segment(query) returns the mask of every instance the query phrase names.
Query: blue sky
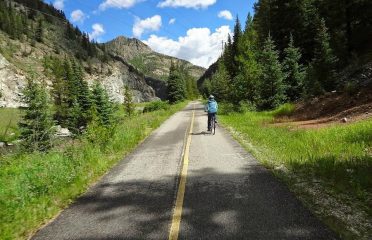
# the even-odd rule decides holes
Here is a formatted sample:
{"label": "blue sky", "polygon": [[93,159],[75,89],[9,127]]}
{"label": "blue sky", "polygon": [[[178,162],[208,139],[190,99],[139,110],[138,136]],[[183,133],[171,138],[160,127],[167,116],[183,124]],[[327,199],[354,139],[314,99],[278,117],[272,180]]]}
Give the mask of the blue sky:
{"label": "blue sky", "polygon": [[46,2],[52,3],[55,7],[64,11],[67,18],[82,30],[89,33],[91,37],[100,42],[105,42],[111,40],[120,35],[138,38],[147,44],[155,51],[187,60],[197,65],[207,67],[215,61],[221,53],[222,41],[227,39],[227,34],[231,34],[237,14],[244,25],[248,11],[252,13],[255,0],[46,0]]}

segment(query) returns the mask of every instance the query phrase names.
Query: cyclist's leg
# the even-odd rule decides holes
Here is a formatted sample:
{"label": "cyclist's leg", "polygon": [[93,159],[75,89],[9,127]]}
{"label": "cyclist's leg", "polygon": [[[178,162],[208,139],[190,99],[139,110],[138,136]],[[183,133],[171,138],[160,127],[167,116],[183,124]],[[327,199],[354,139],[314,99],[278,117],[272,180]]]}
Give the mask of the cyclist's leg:
{"label": "cyclist's leg", "polygon": [[207,122],[208,126],[207,124],[208,128],[208,131],[212,130],[211,129],[211,120],[212,116],[211,113],[208,113],[208,124]]}

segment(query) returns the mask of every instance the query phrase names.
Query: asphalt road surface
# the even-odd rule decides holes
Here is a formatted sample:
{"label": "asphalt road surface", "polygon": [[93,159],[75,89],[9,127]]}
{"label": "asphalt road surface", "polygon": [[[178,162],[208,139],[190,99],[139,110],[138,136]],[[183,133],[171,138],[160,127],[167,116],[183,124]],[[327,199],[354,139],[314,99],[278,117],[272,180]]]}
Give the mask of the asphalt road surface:
{"label": "asphalt road surface", "polygon": [[[278,181],[220,127],[217,126],[216,135],[212,135],[206,132],[206,124],[207,118],[200,103],[193,103],[170,118],[131,154],[122,161],[85,194],[49,224],[35,234],[32,239],[93,239],[247,239],[326,239],[338,239],[334,233],[312,215],[289,191],[286,186]],[[183,213],[176,217],[177,210]],[[181,186],[183,181],[185,188]],[[172,238],[169,232],[173,232]]]}

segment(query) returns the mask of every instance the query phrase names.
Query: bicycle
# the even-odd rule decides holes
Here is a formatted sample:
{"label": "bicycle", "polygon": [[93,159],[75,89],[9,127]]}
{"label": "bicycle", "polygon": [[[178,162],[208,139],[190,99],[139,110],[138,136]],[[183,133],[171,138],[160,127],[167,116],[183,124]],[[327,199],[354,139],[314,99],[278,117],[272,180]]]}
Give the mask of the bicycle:
{"label": "bicycle", "polygon": [[214,136],[215,135],[216,127],[216,117],[214,114],[211,118],[211,123],[210,124],[211,128],[211,132]]}

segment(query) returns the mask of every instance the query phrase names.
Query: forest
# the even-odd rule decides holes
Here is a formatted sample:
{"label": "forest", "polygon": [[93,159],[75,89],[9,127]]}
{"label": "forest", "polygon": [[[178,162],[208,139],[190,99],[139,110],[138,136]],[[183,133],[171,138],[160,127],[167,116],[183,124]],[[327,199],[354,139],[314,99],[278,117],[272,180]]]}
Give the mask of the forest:
{"label": "forest", "polygon": [[360,87],[357,82],[341,81],[339,75],[340,71],[346,68],[352,68],[356,69],[371,58],[372,40],[372,2],[367,0],[293,0],[289,1],[277,0],[259,0],[254,7],[255,12],[254,16],[248,15],[243,30],[239,17],[236,18],[233,36],[229,36],[224,46],[224,51],[217,63],[213,65],[198,82],[199,88],[204,95],[214,94],[218,100],[232,103],[236,106],[243,104],[259,110],[273,109],[286,102],[293,102],[336,91],[350,91]]}

